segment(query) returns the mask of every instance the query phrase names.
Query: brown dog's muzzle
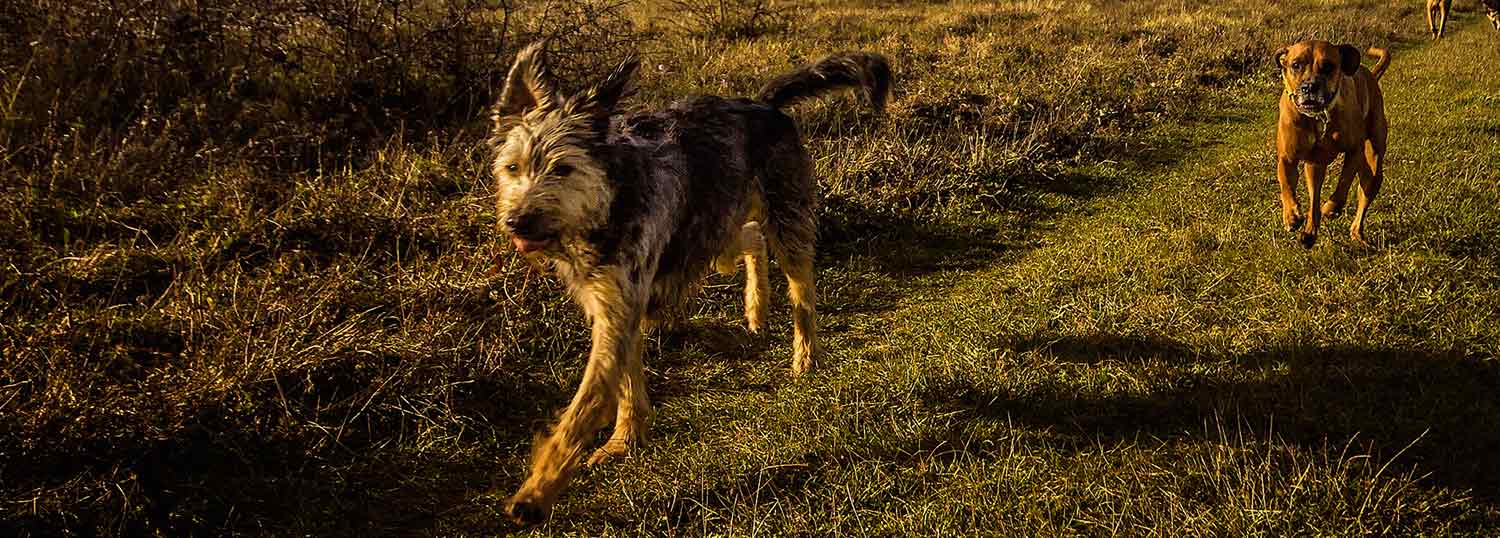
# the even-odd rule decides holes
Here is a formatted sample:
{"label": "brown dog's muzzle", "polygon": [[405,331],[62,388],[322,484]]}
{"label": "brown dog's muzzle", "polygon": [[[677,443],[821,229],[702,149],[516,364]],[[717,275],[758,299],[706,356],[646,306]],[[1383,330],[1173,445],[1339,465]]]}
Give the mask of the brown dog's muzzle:
{"label": "brown dog's muzzle", "polygon": [[1326,79],[1320,79],[1314,78],[1303,82],[1297,86],[1296,90],[1292,95],[1292,100],[1298,111],[1307,114],[1317,114],[1326,110],[1333,102],[1336,95],[1334,86]]}

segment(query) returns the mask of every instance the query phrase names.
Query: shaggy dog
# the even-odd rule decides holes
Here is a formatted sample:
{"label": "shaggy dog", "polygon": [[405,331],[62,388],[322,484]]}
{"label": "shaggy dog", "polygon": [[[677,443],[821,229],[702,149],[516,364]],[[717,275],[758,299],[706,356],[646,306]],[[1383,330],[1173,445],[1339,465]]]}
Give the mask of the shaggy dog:
{"label": "shaggy dog", "polygon": [[583,461],[588,442],[613,419],[613,435],[587,459],[591,465],[624,453],[642,440],[649,411],[642,360],[642,330],[691,295],[710,269],[733,273],[738,258],[747,264],[746,315],[750,331],[763,331],[767,305],[767,250],[776,256],[788,281],[794,321],[792,368],[798,375],[815,367],[819,355],[813,266],[816,225],[813,168],[794,121],[780,110],[799,100],[842,87],[863,87],[877,112],[882,109],[891,83],[888,61],[875,53],[839,53],[771,80],[754,100],[702,96],[681,100],[662,110],[622,115],[615,110],[630,90],[638,61],[626,61],[598,84],[573,94],[564,93],[549,70],[541,45],[535,44],[519,52],[494,111],[493,172],[497,184],[499,225],[520,253],[551,266],[592,323],[592,347],[579,388],[548,437],[536,441],[529,477],[506,505],[507,516],[521,523],[542,521]]}

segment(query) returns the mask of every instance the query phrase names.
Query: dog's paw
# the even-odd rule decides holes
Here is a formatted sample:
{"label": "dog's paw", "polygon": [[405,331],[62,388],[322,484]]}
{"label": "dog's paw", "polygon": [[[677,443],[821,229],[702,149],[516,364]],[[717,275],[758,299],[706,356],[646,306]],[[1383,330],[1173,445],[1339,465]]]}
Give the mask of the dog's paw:
{"label": "dog's paw", "polygon": [[1341,214],[1344,206],[1343,202],[1337,202],[1333,200],[1329,200],[1322,205],[1322,214],[1325,218],[1330,219],[1338,218]]}
{"label": "dog's paw", "polygon": [[806,345],[794,344],[792,368],[794,375],[799,376],[803,376],[818,368],[821,351],[816,345]]}
{"label": "dog's paw", "polygon": [[1284,215],[1283,218],[1284,228],[1286,232],[1293,232],[1302,227],[1304,219],[1300,214],[1289,215]]}
{"label": "dog's paw", "polygon": [[1314,233],[1309,233],[1304,231],[1299,233],[1299,243],[1305,248],[1311,248],[1315,243],[1318,236]]}
{"label": "dog's paw", "polygon": [[1354,243],[1364,248],[1374,248],[1374,245],[1366,240],[1361,230],[1351,230],[1350,237]]}
{"label": "dog's paw", "polygon": [[632,441],[612,438],[595,450],[587,461],[587,465],[592,466],[604,464],[612,462],[624,457],[634,448],[635,443]]}

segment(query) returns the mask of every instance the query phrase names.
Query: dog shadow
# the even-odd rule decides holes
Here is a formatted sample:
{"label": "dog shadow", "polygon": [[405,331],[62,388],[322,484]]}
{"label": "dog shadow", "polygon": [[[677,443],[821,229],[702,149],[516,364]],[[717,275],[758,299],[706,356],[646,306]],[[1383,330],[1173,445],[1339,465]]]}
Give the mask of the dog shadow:
{"label": "dog shadow", "polygon": [[1145,395],[1093,395],[1073,393],[1066,388],[1030,390],[1025,394],[973,384],[945,387],[924,397],[929,404],[976,419],[1010,420],[1046,428],[1077,438],[1083,448],[1101,438],[1127,444],[1144,433],[1159,437],[1205,437],[1204,425],[1228,418],[1257,429],[1273,425],[1276,436],[1309,449],[1358,438],[1387,460],[1411,445],[1392,465],[1432,474],[1425,480],[1444,486],[1471,489],[1482,495],[1500,494],[1500,400],[1494,398],[1495,387],[1500,387],[1500,364],[1458,352],[1310,344],[1267,348],[1230,356],[1195,354],[1182,344],[1165,338],[1096,335],[1077,337],[1031,337],[997,347],[1022,352],[1039,351],[1060,362],[1092,365],[1107,361],[1135,362],[1160,358],[1182,363],[1228,362],[1249,373],[1228,381],[1190,372],[1175,372],[1174,388]]}
{"label": "dog shadow", "polygon": [[[493,487],[498,463],[518,457],[518,450],[564,401],[567,394],[541,379],[498,379],[475,376],[455,385],[444,401],[426,400],[428,404],[450,406],[442,411],[386,394],[403,394],[402,386],[371,391],[370,361],[326,361],[314,371],[290,374],[245,387],[248,391],[199,408],[161,435],[72,439],[66,430],[53,437],[51,449],[9,452],[0,469],[8,478],[46,484],[50,476],[111,475],[118,488],[105,496],[131,505],[137,516],[117,521],[109,501],[67,514],[64,520],[46,513],[16,514],[0,523],[0,534],[11,536],[50,535],[61,529],[111,528],[125,536],[221,534],[234,529],[298,529],[320,535],[391,535],[431,529],[440,521],[462,516],[453,511],[486,511],[492,507],[476,504],[474,494]],[[465,452],[440,458],[434,450],[415,448],[425,442],[458,444]],[[367,400],[357,417],[330,395]],[[261,405],[246,413],[245,401],[284,401],[282,406]],[[498,468],[516,481],[524,467],[507,464]],[[495,521],[499,516],[475,512],[476,521]]]}
{"label": "dog shadow", "polygon": [[826,260],[834,260],[841,265],[859,265],[893,277],[915,277],[947,269],[962,270],[977,270],[1007,247],[999,230],[981,225],[969,225],[960,227],[915,215],[905,215],[876,210],[844,198],[830,197],[824,200],[819,225],[819,257]]}
{"label": "dog shadow", "polygon": [[[935,382],[917,394],[921,405],[938,413],[952,413],[958,421],[997,421],[1045,430],[1059,450],[1086,451],[1133,444],[1144,438],[1164,439],[1183,438],[1217,442],[1243,428],[1316,452],[1351,440],[1382,462],[1391,460],[1389,475],[1411,471],[1425,484],[1468,489],[1481,496],[1494,496],[1500,483],[1500,402],[1491,395],[1500,382],[1500,364],[1455,352],[1351,346],[1300,345],[1266,348],[1228,356],[1194,353],[1188,345],[1167,338],[1100,334],[1081,336],[1037,335],[998,343],[995,348],[1015,352],[1038,352],[1057,362],[1090,365],[1113,361],[1134,362],[1161,359],[1176,364],[1230,362],[1251,373],[1231,381],[1183,371],[1172,389],[1144,394],[1083,395],[1064,385],[1052,389],[1029,387],[1024,394],[964,379]],[[800,455],[795,463],[725,478],[696,495],[696,502],[675,504],[667,517],[671,525],[689,525],[733,507],[747,492],[766,491],[795,498],[817,485],[815,470],[833,462],[875,458],[914,469],[983,455],[967,451],[973,440],[964,438],[965,427],[954,427],[877,449],[841,447],[816,450]]]}

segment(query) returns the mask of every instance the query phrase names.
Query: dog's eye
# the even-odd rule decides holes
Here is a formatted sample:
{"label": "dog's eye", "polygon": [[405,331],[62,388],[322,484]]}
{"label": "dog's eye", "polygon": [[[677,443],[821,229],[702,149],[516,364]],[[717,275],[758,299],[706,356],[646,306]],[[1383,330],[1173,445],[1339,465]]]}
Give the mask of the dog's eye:
{"label": "dog's eye", "polygon": [[517,172],[519,168],[516,163],[511,163],[504,166],[505,171],[513,173]]}
{"label": "dog's eye", "polygon": [[1292,62],[1290,67],[1294,70],[1301,70],[1303,67],[1303,63],[1300,61],[1296,61]]}
{"label": "dog's eye", "polygon": [[1319,69],[1320,72],[1324,74],[1331,74],[1334,70],[1335,66],[1330,63],[1324,63]]}
{"label": "dog's eye", "polygon": [[553,168],[553,176],[564,177],[571,175],[574,170],[572,166],[566,165],[558,165]]}

